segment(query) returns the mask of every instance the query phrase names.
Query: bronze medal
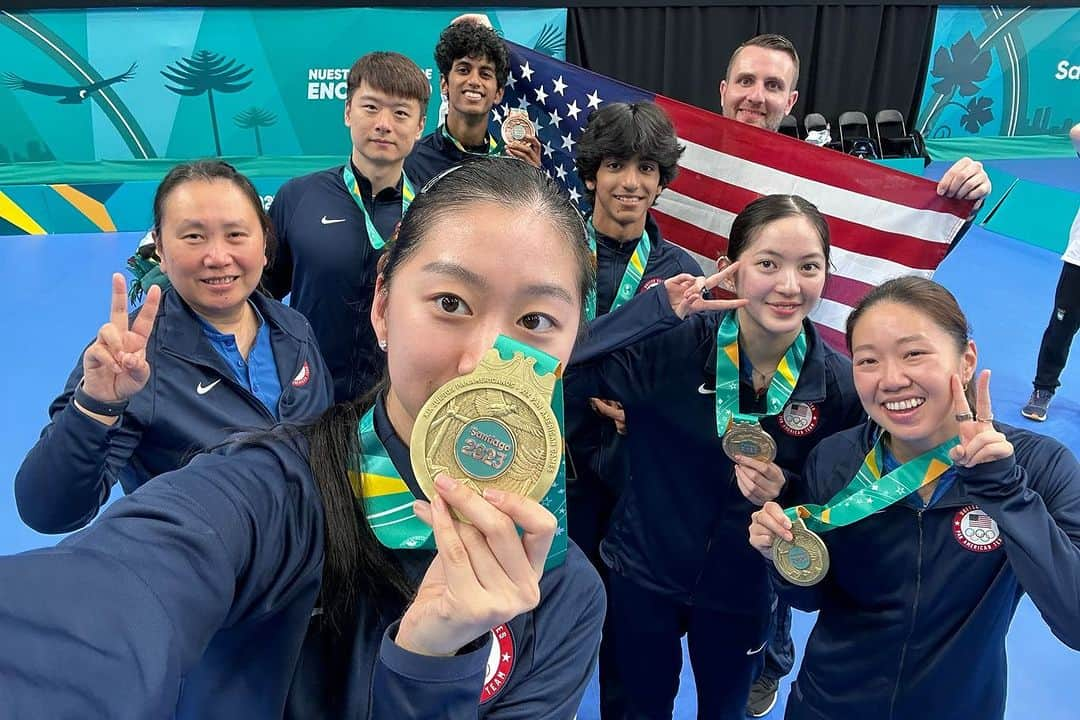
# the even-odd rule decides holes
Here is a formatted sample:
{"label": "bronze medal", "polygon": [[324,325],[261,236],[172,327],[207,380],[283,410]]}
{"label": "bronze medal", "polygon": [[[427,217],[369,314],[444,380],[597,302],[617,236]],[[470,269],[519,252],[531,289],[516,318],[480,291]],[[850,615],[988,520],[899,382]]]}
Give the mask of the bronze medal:
{"label": "bronze medal", "polygon": [[773,438],[756,423],[736,422],[731,424],[724,435],[722,445],[725,453],[733,462],[737,454],[759,460],[766,463],[772,462],[776,458],[777,447]]}
{"label": "bronze medal", "polygon": [[535,129],[528,116],[527,112],[518,108],[508,110],[507,115],[502,124],[502,128],[501,133],[503,140],[507,143],[524,141],[527,138],[535,137]]}
{"label": "bronze medal", "polygon": [[800,518],[793,522],[791,531],[795,538],[791,543],[777,536],[772,547],[773,562],[776,568],[787,581],[798,586],[811,586],[821,581],[828,572],[830,563],[827,547],[818,535],[808,529]]}
{"label": "bronze medal", "polygon": [[503,360],[496,349],[487,352],[473,372],[450,381],[435,392],[420,410],[411,433],[410,460],[418,484],[428,498],[435,496],[434,479],[438,473],[444,472],[480,493],[487,487],[528,496],[538,502],[544,498],[556,478],[562,458],[563,438],[550,402],[555,383],[554,374],[537,375],[533,368],[535,361],[518,352],[509,360]]}

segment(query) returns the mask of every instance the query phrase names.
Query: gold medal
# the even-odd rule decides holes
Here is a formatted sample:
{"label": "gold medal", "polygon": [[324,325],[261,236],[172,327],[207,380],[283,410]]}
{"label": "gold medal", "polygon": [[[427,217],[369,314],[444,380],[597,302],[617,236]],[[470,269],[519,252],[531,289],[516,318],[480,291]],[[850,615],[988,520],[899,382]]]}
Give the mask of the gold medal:
{"label": "gold medal", "polygon": [[731,424],[724,435],[722,445],[725,454],[734,461],[736,455],[740,455],[769,463],[775,459],[777,450],[776,444],[772,437],[756,423],[748,423],[735,421]]}
{"label": "gold medal", "polygon": [[523,141],[527,138],[535,137],[535,129],[528,116],[527,112],[518,108],[514,108],[509,110],[502,124],[501,134],[503,139],[506,143]]}
{"label": "gold medal", "polygon": [[793,522],[791,530],[794,538],[791,543],[777,536],[772,547],[773,562],[776,568],[785,579],[792,584],[805,587],[814,585],[822,580],[829,570],[829,556],[827,548],[819,536],[807,528],[801,518]]}
{"label": "gold medal", "polygon": [[435,497],[434,478],[441,471],[481,493],[486,487],[516,493],[540,502],[555,481],[562,459],[563,441],[556,416],[550,404],[555,382],[554,374],[537,375],[534,369],[535,360],[517,351],[510,360],[503,360],[497,349],[490,349],[473,372],[450,381],[435,392],[421,408],[413,427],[410,445],[411,464],[418,484],[428,498]]}

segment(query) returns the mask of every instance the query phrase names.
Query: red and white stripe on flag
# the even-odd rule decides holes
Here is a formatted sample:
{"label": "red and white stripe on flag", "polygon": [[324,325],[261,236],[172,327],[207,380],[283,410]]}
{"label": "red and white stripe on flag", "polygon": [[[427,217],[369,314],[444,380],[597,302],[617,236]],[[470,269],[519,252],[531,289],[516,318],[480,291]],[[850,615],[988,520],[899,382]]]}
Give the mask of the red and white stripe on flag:
{"label": "red and white stripe on flag", "polygon": [[930,278],[974,207],[972,202],[941,198],[936,193],[936,183],[828,149],[819,148],[787,136],[746,125],[677,101],[656,95],[656,101],[670,114],[681,142],[686,145],[677,179],[662,193],[653,211],[665,238],[697,255],[709,267],[726,250],[728,233],[735,215],[754,198],[775,193],[800,195],[816,205],[828,221],[831,237],[831,273],[821,302],[811,316],[825,341],[838,348],[844,349],[844,324],[851,309],[872,287],[896,276],[915,274]]}

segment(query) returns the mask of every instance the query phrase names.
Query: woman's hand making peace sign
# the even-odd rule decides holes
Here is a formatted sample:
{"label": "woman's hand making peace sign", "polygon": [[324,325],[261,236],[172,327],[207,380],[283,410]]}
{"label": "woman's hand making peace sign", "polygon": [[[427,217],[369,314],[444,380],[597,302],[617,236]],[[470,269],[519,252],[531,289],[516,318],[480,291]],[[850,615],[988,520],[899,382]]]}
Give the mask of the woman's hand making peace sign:
{"label": "woman's hand making peace sign", "polygon": [[1003,434],[995,429],[992,423],[993,417],[989,392],[990,370],[986,369],[979,374],[976,387],[976,408],[973,415],[958,374],[952,377],[952,394],[955,417],[959,424],[959,432],[960,444],[950,451],[950,456],[957,465],[967,467],[1002,459],[1013,455],[1013,447]]}
{"label": "woman's hand making peace sign", "polygon": [[145,301],[129,330],[128,319],[126,283],[122,274],[116,272],[112,277],[112,295],[109,321],[100,328],[95,340],[85,351],[83,357],[83,391],[92,399],[107,403],[124,402],[144,387],[150,375],[150,368],[145,356],[145,349],[156,318],[161,296],[161,289],[155,285],[148,292]]}

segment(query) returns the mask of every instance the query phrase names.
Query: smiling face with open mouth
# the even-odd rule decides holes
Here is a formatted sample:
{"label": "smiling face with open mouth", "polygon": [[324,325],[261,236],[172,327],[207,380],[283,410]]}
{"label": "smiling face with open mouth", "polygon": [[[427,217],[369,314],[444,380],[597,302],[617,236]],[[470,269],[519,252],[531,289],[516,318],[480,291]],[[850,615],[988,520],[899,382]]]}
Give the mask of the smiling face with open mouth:
{"label": "smiling face with open mouth", "polygon": [[174,288],[193,310],[213,324],[219,321],[229,322],[239,315],[248,298],[258,285],[267,262],[266,241],[259,218],[250,201],[235,184],[227,180],[197,181],[184,182],[171,191],[164,202],[160,233],[157,242],[161,268]]}
{"label": "smiling face with open mouth", "polygon": [[794,86],[795,66],[793,59],[786,53],[779,50],[755,46],[748,46],[741,49],[732,61],[728,77],[720,83],[720,92],[722,111],[725,117],[773,131],[778,129],[783,118],[791,109],[799,96]]}
{"label": "smiling face with open mouth", "polygon": [[653,204],[661,191],[659,164],[655,161],[634,156],[627,159],[605,157],[597,170],[595,181],[586,181],[587,187],[595,193],[593,223],[597,230],[617,240],[627,240],[639,238],[644,228],[646,213]]}
{"label": "smiling face with open mouth", "polygon": [[890,446],[899,459],[905,461],[931,449],[958,433],[954,416],[951,377],[957,374],[965,384],[973,374],[977,359],[974,345],[969,341],[963,351],[958,350],[956,341],[927,315],[911,305],[897,302],[883,302],[867,309],[853,329],[851,341],[854,381],[861,401],[868,415],[890,435]]}
{"label": "smiling face with open mouth", "polygon": [[497,81],[494,63],[485,56],[479,57],[463,57],[455,60],[449,74],[440,78],[440,90],[447,98],[451,111],[465,116],[486,117],[493,105],[501,101],[503,94],[503,89]]}

